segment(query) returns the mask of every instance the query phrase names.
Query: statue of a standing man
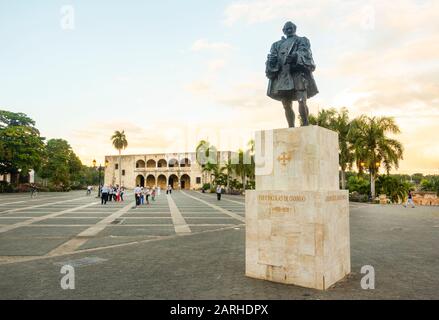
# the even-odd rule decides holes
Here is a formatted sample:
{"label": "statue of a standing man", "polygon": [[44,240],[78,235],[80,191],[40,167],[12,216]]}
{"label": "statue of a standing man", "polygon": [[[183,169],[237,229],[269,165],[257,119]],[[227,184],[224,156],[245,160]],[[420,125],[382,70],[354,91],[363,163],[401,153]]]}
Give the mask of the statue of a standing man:
{"label": "statue of a standing man", "polygon": [[299,101],[299,112],[304,126],[308,126],[308,108],[306,103],[307,99],[317,94],[318,90],[314,79],[312,73],[315,69],[315,65],[312,56],[309,40],[305,37],[300,37],[296,35],[296,26],[291,22],[287,22],[283,28],[284,37],[272,45],[266,64],[266,74],[269,79],[269,82],[267,95],[271,98],[282,102],[285,112],[289,127],[295,127],[295,115],[292,107],[294,101]]}

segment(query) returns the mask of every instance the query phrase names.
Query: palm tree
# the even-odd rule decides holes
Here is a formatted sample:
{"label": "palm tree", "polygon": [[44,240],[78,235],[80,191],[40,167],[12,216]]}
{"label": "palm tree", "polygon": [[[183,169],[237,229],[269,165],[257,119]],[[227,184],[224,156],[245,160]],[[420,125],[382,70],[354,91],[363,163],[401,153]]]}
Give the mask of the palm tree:
{"label": "palm tree", "polygon": [[203,176],[207,175],[209,178],[209,182],[210,184],[214,181],[212,181],[212,177],[217,170],[218,170],[218,166],[215,164],[208,162],[206,164],[202,166],[202,171],[204,175]]}
{"label": "palm tree", "polygon": [[229,194],[230,192],[230,179],[234,172],[235,165],[233,164],[232,163],[231,159],[228,160],[228,161],[221,169],[222,172],[226,172],[224,173],[226,176],[226,186],[228,190]]}
{"label": "palm tree", "polygon": [[[197,144],[196,151],[196,160],[198,164],[202,167],[203,175],[203,184],[206,183],[205,178],[206,173],[208,174],[212,171],[213,167],[212,165],[217,165],[217,149],[206,140],[202,140]],[[208,180],[211,182],[211,179]]]}
{"label": "palm tree", "polygon": [[122,131],[115,131],[112,137],[111,138],[113,146],[118,150],[119,154],[118,166],[119,172],[119,184],[122,185],[121,182],[121,150],[127,148],[128,144],[124,130]]}
{"label": "palm tree", "polygon": [[255,141],[252,139],[248,141],[247,147],[248,145],[248,150],[246,151],[250,160],[250,164],[247,165],[247,175],[250,180],[251,181],[255,182]]}
{"label": "palm tree", "polygon": [[338,132],[339,144],[339,165],[341,169],[341,188],[346,190],[346,171],[349,167],[350,170],[354,161],[354,153],[348,139],[348,135],[351,127],[351,123],[349,119],[348,111],[346,108],[342,108],[335,118],[332,127],[334,131]]}
{"label": "palm tree", "polygon": [[309,120],[310,124],[318,125],[325,128],[332,130],[338,133],[339,145],[339,165],[341,169],[341,185],[342,189],[346,189],[346,170],[352,167],[354,160],[354,153],[348,139],[348,134],[350,129],[351,123],[349,119],[348,111],[346,108],[342,108],[339,112],[336,109],[332,108],[327,110],[324,109],[319,112],[317,117],[310,115]]}
{"label": "palm tree", "polygon": [[245,190],[246,184],[246,180],[247,176],[251,174],[251,164],[248,163],[248,159],[249,155],[248,150],[244,151],[240,149],[238,152],[238,163],[234,165],[234,170],[235,174],[241,178],[241,182],[243,186],[243,190]]}
{"label": "palm tree", "polygon": [[403,159],[403,147],[400,142],[387,136],[388,133],[397,134],[401,132],[393,117],[370,117],[363,115],[352,121],[348,137],[352,144],[355,151],[355,157],[357,161],[361,161],[368,170],[370,175],[370,190],[372,199],[375,199],[375,181],[379,171],[379,167],[383,164],[388,174],[392,167],[398,168],[399,164],[399,160]]}

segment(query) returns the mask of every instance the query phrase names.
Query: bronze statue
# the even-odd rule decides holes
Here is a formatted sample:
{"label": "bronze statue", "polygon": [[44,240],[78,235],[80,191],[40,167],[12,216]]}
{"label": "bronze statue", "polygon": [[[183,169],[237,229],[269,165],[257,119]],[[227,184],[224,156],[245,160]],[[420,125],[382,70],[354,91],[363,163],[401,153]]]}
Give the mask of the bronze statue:
{"label": "bronze statue", "polygon": [[289,127],[295,127],[295,115],[292,107],[294,101],[299,101],[299,111],[302,121],[303,126],[308,126],[308,114],[307,99],[317,94],[318,90],[312,74],[316,67],[314,63],[309,40],[305,37],[300,37],[296,35],[296,26],[291,22],[287,22],[283,28],[284,37],[272,45],[266,64],[266,75],[269,79],[269,82],[267,95],[271,98],[282,102],[285,112]]}

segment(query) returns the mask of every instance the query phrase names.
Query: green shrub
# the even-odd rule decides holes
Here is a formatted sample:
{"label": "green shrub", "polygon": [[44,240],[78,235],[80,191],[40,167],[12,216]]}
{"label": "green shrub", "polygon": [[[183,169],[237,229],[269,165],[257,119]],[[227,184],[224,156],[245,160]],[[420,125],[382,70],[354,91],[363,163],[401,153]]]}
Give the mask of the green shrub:
{"label": "green shrub", "polygon": [[376,188],[377,194],[386,194],[388,198],[394,203],[399,203],[404,201],[409,191],[412,187],[410,183],[402,180],[397,177],[388,175],[383,175],[378,177],[376,181]]}
{"label": "green shrub", "polygon": [[0,193],[9,193],[16,192],[16,190],[13,185],[6,181],[0,181]]}
{"label": "green shrub", "polygon": [[349,192],[356,192],[359,194],[365,195],[369,194],[370,188],[370,182],[367,180],[361,177],[357,176],[350,176],[347,182],[347,186],[349,190]]}
{"label": "green shrub", "polygon": [[367,194],[361,194],[355,191],[349,194],[349,201],[356,202],[368,202],[369,198]]}

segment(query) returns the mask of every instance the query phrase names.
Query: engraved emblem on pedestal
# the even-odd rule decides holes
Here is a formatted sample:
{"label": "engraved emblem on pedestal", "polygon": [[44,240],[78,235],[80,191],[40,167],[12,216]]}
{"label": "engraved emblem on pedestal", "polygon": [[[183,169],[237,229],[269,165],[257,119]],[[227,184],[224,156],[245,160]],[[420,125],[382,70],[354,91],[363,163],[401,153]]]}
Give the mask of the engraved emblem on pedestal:
{"label": "engraved emblem on pedestal", "polygon": [[277,159],[279,163],[283,166],[286,166],[292,159],[291,152],[282,152],[278,157]]}

